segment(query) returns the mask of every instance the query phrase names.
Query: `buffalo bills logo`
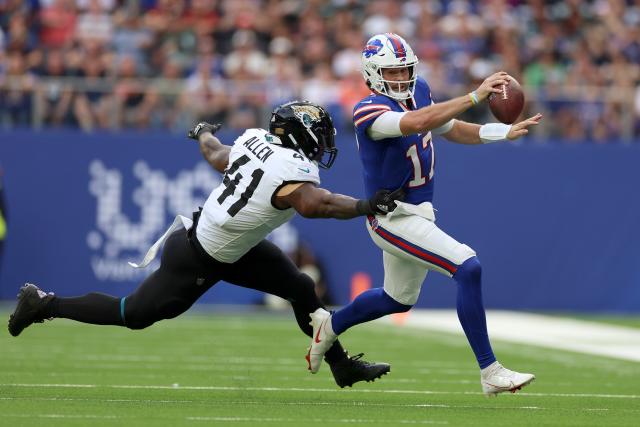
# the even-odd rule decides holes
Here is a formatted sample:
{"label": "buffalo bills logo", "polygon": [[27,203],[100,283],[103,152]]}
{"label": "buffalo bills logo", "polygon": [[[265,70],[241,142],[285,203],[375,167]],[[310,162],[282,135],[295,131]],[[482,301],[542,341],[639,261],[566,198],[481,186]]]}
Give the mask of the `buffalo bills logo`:
{"label": "buffalo bills logo", "polygon": [[363,51],[363,55],[367,58],[369,58],[374,55],[375,55],[382,49],[383,45],[381,40],[377,39],[372,39],[374,40],[369,41],[365,47]]}

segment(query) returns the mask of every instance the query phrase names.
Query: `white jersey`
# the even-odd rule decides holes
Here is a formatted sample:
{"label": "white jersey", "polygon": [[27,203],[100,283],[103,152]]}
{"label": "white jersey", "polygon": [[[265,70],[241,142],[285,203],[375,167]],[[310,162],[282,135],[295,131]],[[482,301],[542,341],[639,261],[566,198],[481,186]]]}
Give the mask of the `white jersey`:
{"label": "white jersey", "polygon": [[310,182],[316,185],[320,183],[318,166],[306,157],[293,150],[273,143],[277,138],[263,129],[249,129],[233,143],[229,157],[229,162],[222,183],[212,191],[203,208],[196,231],[198,240],[210,256],[219,261],[227,263],[235,262],[261,241],[272,231],[292,218],[296,212],[293,208],[279,209],[273,205],[273,200],[278,190],[288,183]]}

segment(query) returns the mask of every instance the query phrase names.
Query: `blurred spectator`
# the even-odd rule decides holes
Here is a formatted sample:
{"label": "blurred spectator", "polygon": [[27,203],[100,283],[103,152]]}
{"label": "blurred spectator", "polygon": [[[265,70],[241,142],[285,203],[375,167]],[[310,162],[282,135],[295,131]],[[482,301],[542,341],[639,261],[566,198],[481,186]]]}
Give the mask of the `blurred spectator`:
{"label": "blurred spectator", "polygon": [[92,40],[101,44],[105,44],[111,41],[113,34],[113,24],[112,17],[104,8],[101,0],[89,0],[87,10],[79,15],[76,26],[76,40],[82,43],[88,40]]}
{"label": "blurred spectator", "polygon": [[376,34],[390,32],[401,34],[407,39],[411,39],[414,33],[416,25],[415,21],[404,15],[402,10],[403,2],[392,0],[375,0],[369,2],[368,13],[369,16],[363,21],[362,28],[363,38],[367,39]]}
{"label": "blurred spectator", "polygon": [[208,35],[212,35],[220,18],[216,10],[216,1],[210,0],[192,0],[189,8],[186,12],[185,20],[190,28],[199,36]]}
{"label": "blurred spectator", "polygon": [[332,63],[334,74],[340,79],[353,72],[358,71],[361,65],[361,53],[363,46],[366,41],[361,35],[359,31],[353,31],[353,30],[340,35],[340,43],[344,48],[335,53]]}
{"label": "blurred spectator", "polygon": [[48,48],[59,48],[67,46],[72,42],[76,27],[77,15],[74,0],[53,0],[47,5],[43,6],[40,12],[40,21],[41,25],[40,40],[43,45]]}
{"label": "blurred spectator", "polygon": [[266,56],[256,48],[256,36],[254,32],[247,30],[239,30],[232,36],[232,46],[233,50],[224,58],[224,70],[225,74],[228,78],[236,80],[248,79],[259,79],[265,76],[268,69],[268,62]]}
{"label": "blurred spectator", "polygon": [[300,92],[301,74],[301,67],[300,62],[296,57],[292,55],[293,47],[293,43],[288,39],[284,37],[277,37],[272,40],[269,46],[269,54],[266,83],[269,90],[267,93],[267,101],[272,107],[289,101],[298,97]]}
{"label": "blurred spectator", "polygon": [[117,82],[114,88],[114,106],[117,116],[117,123],[118,127],[142,127],[145,122],[141,105],[144,98],[145,89],[139,78],[135,58],[131,56],[122,57],[118,68],[117,77]]}
{"label": "blurred spectator", "polygon": [[304,41],[298,50],[300,52],[299,56],[302,64],[302,71],[305,76],[308,76],[314,68],[317,63],[332,63],[332,50],[329,44],[329,41],[323,37],[319,36],[314,36]]}
{"label": "blurred spectator", "polygon": [[115,53],[119,56],[130,56],[134,58],[138,67],[142,68],[146,66],[146,50],[151,47],[153,40],[153,34],[150,29],[141,26],[141,18],[129,9],[121,9],[114,14],[114,20],[115,28],[111,42]]}
{"label": "blurred spectator", "polygon": [[29,52],[36,48],[38,44],[37,34],[29,30],[26,16],[22,14],[15,14],[9,23],[6,39],[2,44],[7,50],[25,53]]}
{"label": "blurred spectator", "polygon": [[6,63],[6,68],[0,76],[0,122],[4,127],[17,126],[26,126],[30,124],[32,120],[32,97],[36,82],[36,78],[27,68],[24,56],[15,51],[7,54]]}
{"label": "blurred spectator", "polygon": [[[354,105],[370,93],[370,91],[364,82],[363,77],[359,70],[354,70],[342,78],[339,83],[339,100],[344,116],[348,117],[352,115]],[[351,123],[350,119],[348,122]]]}
{"label": "blurred spectator", "polygon": [[41,109],[44,124],[52,126],[70,125],[74,125],[74,118],[72,112],[72,103],[74,100],[74,93],[72,84],[68,80],[65,59],[61,50],[51,50],[47,55],[44,69],[42,73],[42,83],[39,87],[39,99],[41,103]]}
{"label": "blurred spectator", "polygon": [[99,58],[87,61],[84,61],[79,72],[79,77],[83,77],[83,83],[79,92],[77,92],[74,104],[74,113],[81,128],[86,131],[90,131],[96,128],[106,129],[109,125],[109,110],[111,97],[108,92],[109,86],[105,84],[104,78],[106,76],[104,64]]}
{"label": "blurred spectator", "polygon": [[318,63],[313,69],[310,79],[306,80],[302,88],[301,95],[302,98],[319,104],[325,106],[331,110],[332,106],[339,105],[339,90],[337,82],[333,77],[330,65],[325,63]]}
{"label": "blurred spectator", "polygon": [[183,92],[180,98],[180,109],[186,112],[190,117],[186,120],[190,122],[208,121],[213,123],[226,121],[229,98],[224,83],[221,78],[213,75],[212,70],[212,63],[210,57],[203,57],[200,61],[194,73],[188,77],[185,83]]}
{"label": "blurred spectator", "polygon": [[[180,114],[177,110],[179,94],[182,93],[183,87],[182,72],[179,64],[175,61],[168,61],[164,66],[160,78],[154,81],[146,90],[142,104],[140,108],[143,123],[148,127],[173,129],[178,123],[181,129],[191,123],[185,123],[180,126]],[[192,99],[185,99],[185,104],[194,100]]]}

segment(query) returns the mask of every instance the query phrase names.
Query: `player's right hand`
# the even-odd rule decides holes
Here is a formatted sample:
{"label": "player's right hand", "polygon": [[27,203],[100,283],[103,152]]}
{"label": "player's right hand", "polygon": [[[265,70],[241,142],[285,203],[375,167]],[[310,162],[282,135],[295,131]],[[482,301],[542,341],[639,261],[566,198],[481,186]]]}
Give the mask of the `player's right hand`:
{"label": "player's right hand", "polygon": [[388,190],[381,190],[377,191],[373,197],[369,199],[369,203],[372,210],[377,214],[386,214],[392,212],[396,207],[396,201],[403,201],[405,194],[402,187],[392,192],[393,191]]}
{"label": "player's right hand", "polygon": [[188,137],[195,140],[199,140],[199,136],[205,132],[209,132],[213,135],[221,128],[222,124],[220,123],[213,124],[213,125],[206,122],[200,122],[193,127],[193,128],[188,131]]}
{"label": "player's right hand", "polygon": [[488,98],[491,93],[501,93],[501,88],[500,86],[508,84],[508,73],[501,71],[492,75],[485,79],[475,92],[480,102]]}

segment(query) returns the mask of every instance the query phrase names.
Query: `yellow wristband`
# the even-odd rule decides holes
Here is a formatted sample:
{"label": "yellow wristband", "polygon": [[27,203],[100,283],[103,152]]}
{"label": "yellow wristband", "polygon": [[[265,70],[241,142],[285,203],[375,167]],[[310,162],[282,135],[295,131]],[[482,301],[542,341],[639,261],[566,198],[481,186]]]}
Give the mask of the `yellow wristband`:
{"label": "yellow wristband", "polygon": [[473,91],[468,94],[472,103],[472,105],[477,105],[479,102],[479,100],[475,91]]}

